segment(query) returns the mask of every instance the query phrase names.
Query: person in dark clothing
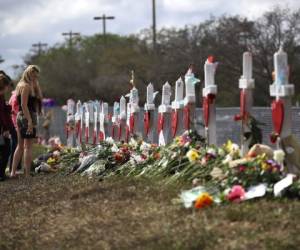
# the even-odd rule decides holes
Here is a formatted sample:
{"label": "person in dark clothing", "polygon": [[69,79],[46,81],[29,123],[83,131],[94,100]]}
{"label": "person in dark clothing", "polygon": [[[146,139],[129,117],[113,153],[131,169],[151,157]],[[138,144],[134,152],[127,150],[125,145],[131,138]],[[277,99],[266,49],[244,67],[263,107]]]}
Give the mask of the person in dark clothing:
{"label": "person in dark clothing", "polygon": [[4,95],[7,90],[10,83],[10,79],[7,77],[5,73],[1,72],[0,73],[0,181],[4,181],[6,179],[5,172],[10,154],[10,132],[13,128],[13,124],[11,118],[11,108],[10,106],[6,104],[5,100]]}

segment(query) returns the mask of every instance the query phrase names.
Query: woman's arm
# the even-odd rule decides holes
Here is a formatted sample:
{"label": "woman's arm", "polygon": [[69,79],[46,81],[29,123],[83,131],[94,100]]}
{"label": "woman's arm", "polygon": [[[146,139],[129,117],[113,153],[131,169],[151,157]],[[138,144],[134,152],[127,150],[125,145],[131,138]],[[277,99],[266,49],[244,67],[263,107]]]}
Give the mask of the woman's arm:
{"label": "woman's arm", "polygon": [[34,88],[37,99],[38,97],[41,101],[43,98],[43,97],[41,89],[38,81],[36,81],[34,85]]}
{"label": "woman's arm", "polygon": [[43,113],[42,106],[42,100],[43,98],[41,89],[38,81],[36,80],[34,83],[34,93],[37,98],[37,105],[36,103],[37,107],[38,113],[41,114]]}
{"label": "woman's arm", "polygon": [[28,107],[28,98],[31,91],[31,89],[29,85],[26,85],[21,91],[21,105],[24,115],[28,122],[28,127],[32,127],[32,121]]}

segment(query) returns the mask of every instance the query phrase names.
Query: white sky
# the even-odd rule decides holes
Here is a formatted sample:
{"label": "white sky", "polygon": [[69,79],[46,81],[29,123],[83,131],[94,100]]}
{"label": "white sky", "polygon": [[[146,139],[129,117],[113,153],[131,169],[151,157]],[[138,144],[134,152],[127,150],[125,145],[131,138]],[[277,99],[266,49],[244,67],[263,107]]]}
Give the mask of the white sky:
{"label": "white sky", "polygon": [[[152,0],[0,0],[0,54],[5,59],[4,63],[0,64],[0,68],[12,73],[12,65],[23,63],[23,57],[31,48],[32,44],[40,41],[48,43],[50,46],[63,41],[62,32],[73,30],[79,32],[83,35],[91,35],[102,31],[102,23],[93,21],[93,16],[105,14],[116,16],[115,20],[107,22],[107,31],[112,33],[123,34],[131,34],[139,31],[152,25]],[[210,15],[219,16],[223,14],[237,14],[248,17],[252,19],[259,16],[264,12],[271,9],[275,5],[286,7],[293,9],[300,8],[300,0],[156,0],[157,4],[157,24],[158,28],[174,26],[175,27],[181,27],[187,24],[196,24],[210,17]]]}

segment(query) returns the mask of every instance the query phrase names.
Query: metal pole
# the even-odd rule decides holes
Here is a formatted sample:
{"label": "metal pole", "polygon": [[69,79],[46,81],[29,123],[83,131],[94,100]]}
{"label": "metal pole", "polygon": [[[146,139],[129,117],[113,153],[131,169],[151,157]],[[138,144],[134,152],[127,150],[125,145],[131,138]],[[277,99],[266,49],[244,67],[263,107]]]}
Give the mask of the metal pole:
{"label": "metal pole", "polygon": [[153,31],[153,47],[155,50],[156,46],[156,7],[155,0],[152,0],[152,13],[153,23],[152,27]]}
{"label": "metal pole", "polygon": [[107,16],[103,15],[103,34],[104,38],[106,34],[106,17]]}

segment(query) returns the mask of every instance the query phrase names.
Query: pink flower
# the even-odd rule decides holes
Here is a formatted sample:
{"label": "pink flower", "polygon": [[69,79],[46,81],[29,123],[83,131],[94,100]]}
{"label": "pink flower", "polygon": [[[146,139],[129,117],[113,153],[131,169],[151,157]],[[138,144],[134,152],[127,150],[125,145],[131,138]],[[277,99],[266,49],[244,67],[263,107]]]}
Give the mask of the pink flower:
{"label": "pink flower", "polygon": [[242,165],[240,166],[239,167],[239,171],[242,172],[246,170],[246,166]]}
{"label": "pink flower", "polygon": [[229,201],[235,202],[239,202],[243,200],[245,197],[245,192],[244,188],[240,185],[237,185],[233,186],[229,193],[227,197]]}

